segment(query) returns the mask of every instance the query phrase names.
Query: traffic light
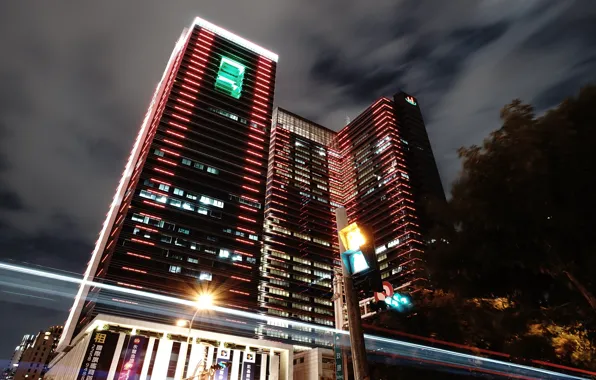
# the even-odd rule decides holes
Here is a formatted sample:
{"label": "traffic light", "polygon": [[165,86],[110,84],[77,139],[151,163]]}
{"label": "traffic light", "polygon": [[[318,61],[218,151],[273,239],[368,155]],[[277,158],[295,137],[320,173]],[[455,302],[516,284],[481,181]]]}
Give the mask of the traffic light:
{"label": "traffic light", "polygon": [[383,286],[381,278],[380,269],[379,269],[372,230],[366,226],[362,226],[361,231],[365,238],[364,244],[360,246],[360,249],[364,258],[368,265],[368,271],[363,274],[368,290],[375,292],[383,291]]}
{"label": "traffic light", "polygon": [[340,237],[344,250],[341,254],[345,265],[356,282],[364,286],[364,290],[377,292],[383,290],[375,249],[374,241],[374,237],[371,229],[366,226],[359,225],[353,222],[339,232]]}
{"label": "traffic light", "polygon": [[400,312],[404,312],[412,308],[413,306],[411,299],[408,295],[398,293],[394,293],[391,297],[386,297],[384,301],[387,305],[389,309],[396,310]]}

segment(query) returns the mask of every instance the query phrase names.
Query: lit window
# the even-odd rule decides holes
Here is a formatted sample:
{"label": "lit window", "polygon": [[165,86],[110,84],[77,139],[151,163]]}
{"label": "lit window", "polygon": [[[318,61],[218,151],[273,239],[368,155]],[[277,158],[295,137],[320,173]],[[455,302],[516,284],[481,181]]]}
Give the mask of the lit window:
{"label": "lit window", "polygon": [[171,243],[172,241],[172,237],[167,235],[163,235],[161,238],[161,241],[167,243]]}
{"label": "lit window", "polygon": [[162,157],[164,156],[164,152],[158,149],[155,149],[154,152],[155,155]]}
{"label": "lit window", "polygon": [[207,170],[209,173],[216,174],[216,175],[219,174],[219,170],[215,168],[211,167],[208,167]]}
{"label": "lit window", "polygon": [[142,197],[150,199],[155,199],[155,195],[147,191],[143,190],[141,190],[139,195]]}
{"label": "lit window", "polygon": [[183,196],[184,195],[184,191],[178,188],[175,188],[174,190],[174,194],[177,195]]}
{"label": "lit window", "polygon": [[242,256],[240,255],[233,255],[232,257],[232,261],[242,261]]}
{"label": "lit window", "polygon": [[188,193],[186,194],[186,198],[193,200],[196,200],[197,198],[196,196]]}
{"label": "lit window", "polygon": [[169,272],[174,273],[181,273],[181,268],[180,266],[170,265],[169,268]]}
{"label": "lit window", "polygon": [[188,202],[183,202],[182,208],[186,210],[194,211],[195,208],[194,205]]}
{"label": "lit window", "polygon": [[232,97],[239,99],[241,94],[243,81],[244,78],[245,66],[229,58],[222,56],[219,67],[219,70],[216,78],[215,87],[216,89],[225,93]]}
{"label": "lit window", "polygon": [[145,221],[145,217],[139,214],[133,214],[131,219],[134,221],[140,222],[144,223]]}
{"label": "lit window", "polygon": [[194,168],[202,170],[204,169],[204,165],[200,163],[196,162],[194,164]]}
{"label": "lit window", "polygon": [[175,240],[175,244],[176,246],[187,247],[187,241],[183,239],[178,238]]}
{"label": "lit window", "polygon": [[188,159],[184,158],[182,160],[182,164],[189,166],[192,164],[192,161]]}
{"label": "lit window", "polygon": [[257,241],[259,240],[258,237],[258,235],[254,235],[250,234],[249,237],[249,239]]}
{"label": "lit window", "polygon": [[172,199],[170,201],[170,205],[177,207],[181,207],[182,206],[182,202],[178,200]]}
{"label": "lit window", "polygon": [[159,190],[166,191],[166,192],[169,191],[169,186],[164,184],[159,184],[159,187],[158,185]]}
{"label": "lit window", "polygon": [[203,215],[208,215],[208,209],[207,209],[203,207],[199,207],[197,211],[199,211],[197,212]]}
{"label": "lit window", "polygon": [[200,261],[196,258],[189,257],[188,256],[187,261],[191,263],[198,264],[199,262]]}
{"label": "lit window", "polygon": [[230,255],[230,251],[225,249],[220,249],[219,252],[219,257],[225,258],[229,258]]}
{"label": "lit window", "polygon": [[160,203],[164,203],[165,204],[168,198],[166,196],[162,195],[159,195],[155,197],[155,201]]}
{"label": "lit window", "polygon": [[178,228],[178,232],[181,233],[188,235],[190,234],[190,231],[188,229],[182,228]]}
{"label": "lit window", "polygon": [[210,281],[212,280],[212,274],[209,272],[205,271],[201,271],[199,276],[199,280]]}
{"label": "lit window", "polygon": [[199,249],[198,248],[198,246],[196,242],[191,242],[190,245],[190,249],[195,250]]}

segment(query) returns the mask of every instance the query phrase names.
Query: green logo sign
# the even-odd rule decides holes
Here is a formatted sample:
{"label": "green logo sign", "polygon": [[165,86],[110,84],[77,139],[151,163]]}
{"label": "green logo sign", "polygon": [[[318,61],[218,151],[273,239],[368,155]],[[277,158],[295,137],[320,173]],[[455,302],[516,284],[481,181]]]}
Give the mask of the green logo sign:
{"label": "green logo sign", "polygon": [[215,84],[215,88],[220,91],[225,93],[230,96],[239,99],[241,94],[244,76],[246,67],[238,62],[226,57],[222,56]]}

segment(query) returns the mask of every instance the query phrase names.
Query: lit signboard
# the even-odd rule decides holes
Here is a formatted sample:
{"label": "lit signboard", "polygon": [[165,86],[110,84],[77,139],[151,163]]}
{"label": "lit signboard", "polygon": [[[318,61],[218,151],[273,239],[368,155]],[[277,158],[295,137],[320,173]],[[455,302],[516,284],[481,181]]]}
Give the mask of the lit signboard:
{"label": "lit signboard", "polygon": [[405,99],[407,102],[414,106],[418,105],[417,104],[416,100],[411,96],[406,96]]}
{"label": "lit signboard", "polygon": [[225,93],[232,97],[239,99],[241,94],[244,76],[246,67],[238,62],[226,57],[222,56],[219,67],[215,83],[215,88],[220,91]]}

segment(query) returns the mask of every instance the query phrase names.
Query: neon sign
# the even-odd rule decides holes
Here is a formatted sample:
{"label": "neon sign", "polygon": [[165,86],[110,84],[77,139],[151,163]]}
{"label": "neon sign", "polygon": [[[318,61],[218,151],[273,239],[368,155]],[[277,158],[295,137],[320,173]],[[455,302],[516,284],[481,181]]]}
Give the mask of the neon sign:
{"label": "neon sign", "polygon": [[411,96],[406,96],[405,99],[407,102],[414,106],[418,105],[417,104],[417,103],[413,97]]}

